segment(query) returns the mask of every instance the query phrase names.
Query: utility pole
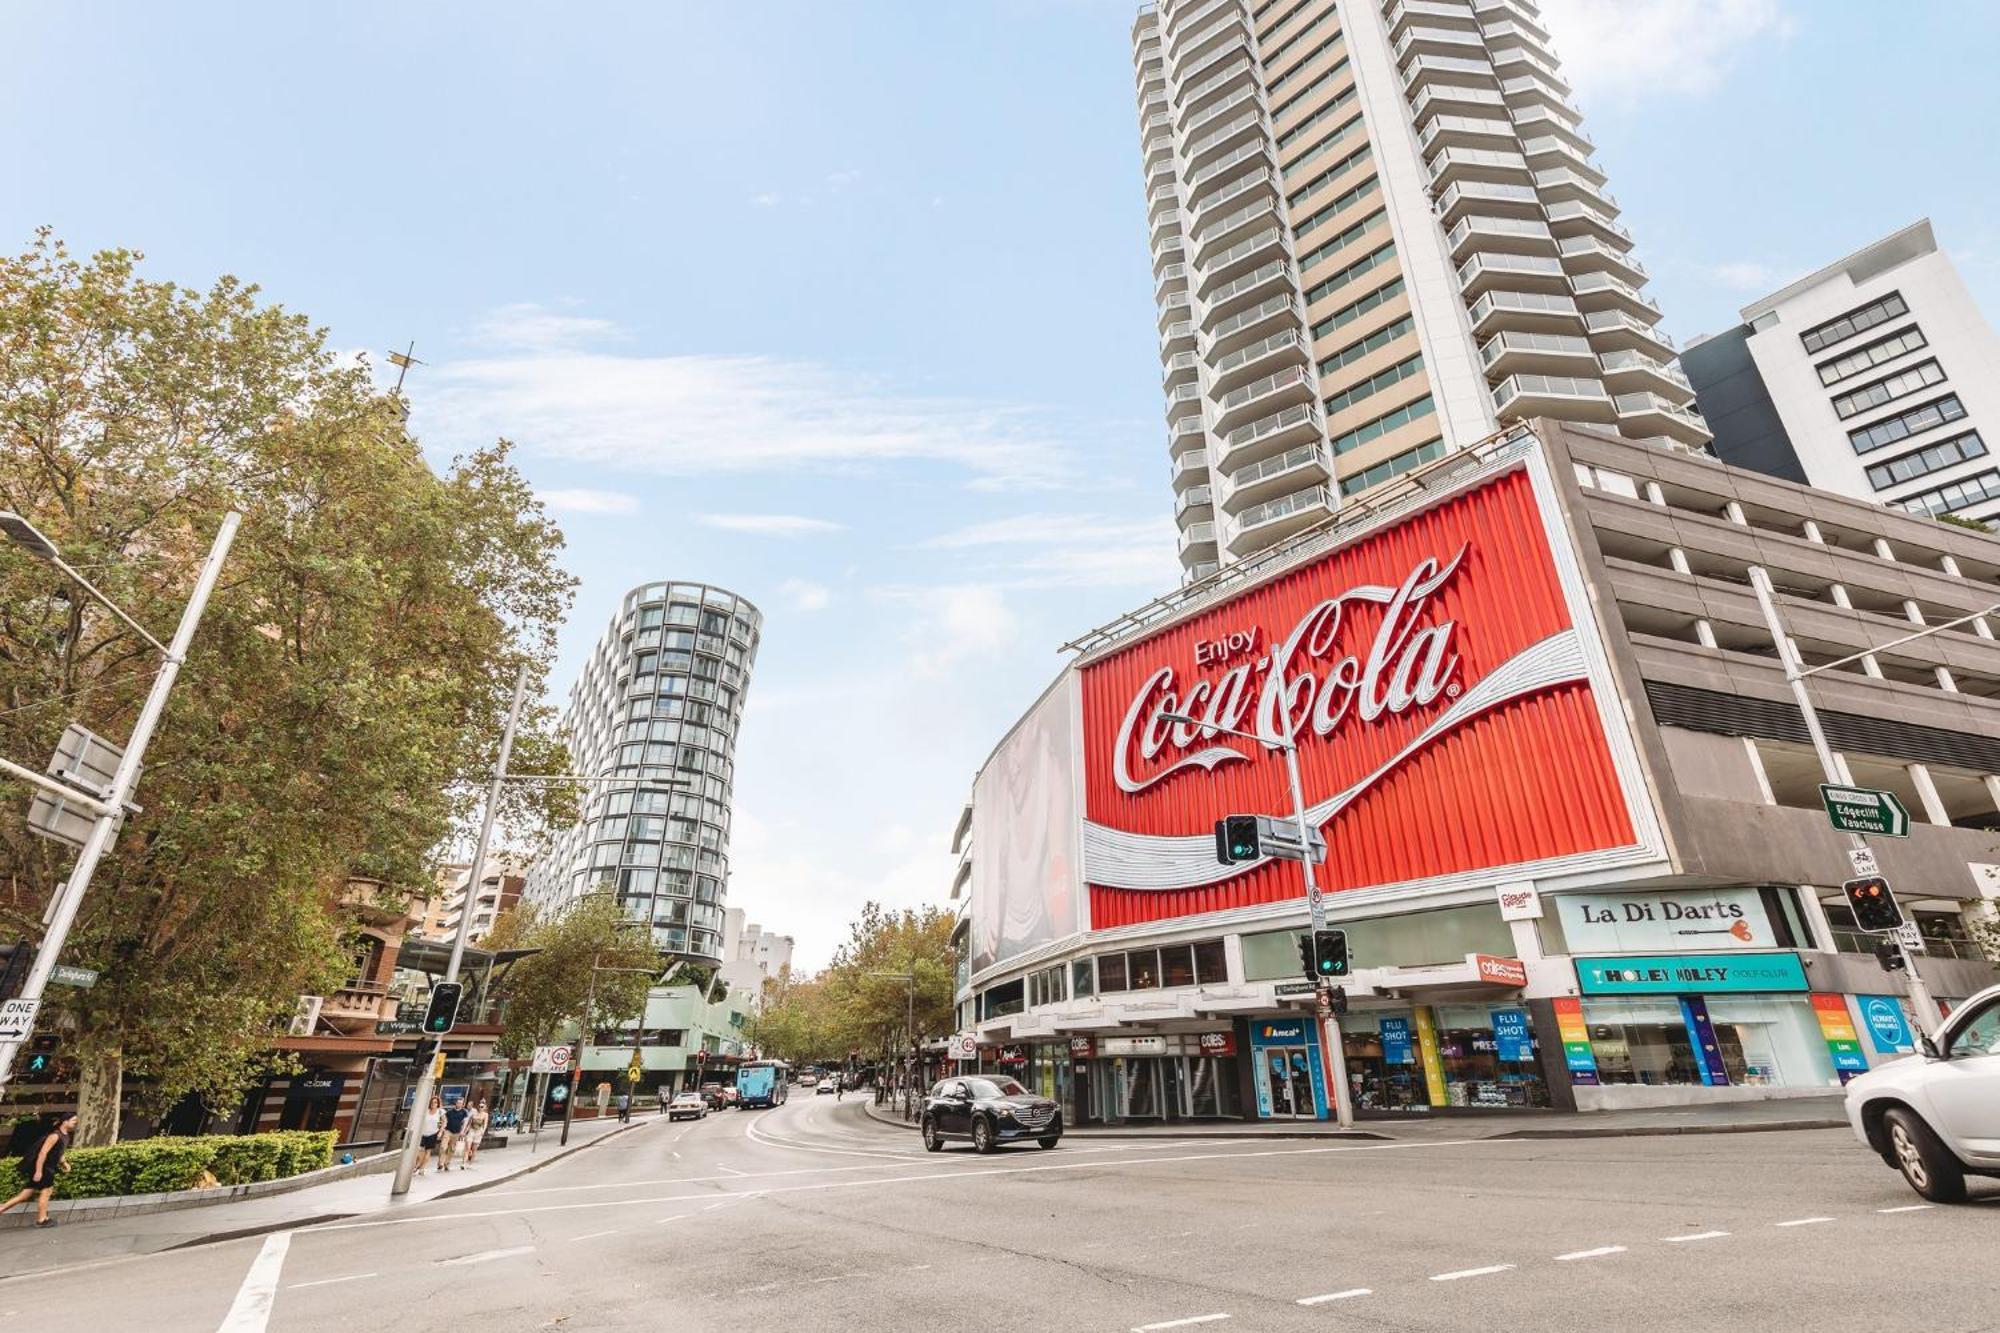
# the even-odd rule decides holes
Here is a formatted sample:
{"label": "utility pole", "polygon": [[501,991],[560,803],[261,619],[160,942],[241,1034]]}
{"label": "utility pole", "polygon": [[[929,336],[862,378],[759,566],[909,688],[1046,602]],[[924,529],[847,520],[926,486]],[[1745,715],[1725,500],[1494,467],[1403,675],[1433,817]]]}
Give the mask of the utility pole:
{"label": "utility pole", "polygon": [[[241,522],[241,513],[230,511],[224,517],[171,642],[164,647],[163,660],[109,784],[96,807],[98,814],[67,879],[50,904],[47,931],[18,998],[37,1009],[98,863],[126,816],[139,775],[142,761]],[[62,561],[55,546],[17,515],[0,515],[0,527],[10,539],[66,572],[157,648],[159,643]],[[17,1051],[26,1038],[20,1042],[0,1041],[0,1095],[4,1095]]]}
{"label": "utility pole", "polygon": [[[483,877],[506,771],[528,681],[528,663],[524,660],[518,668],[512,699],[503,730],[496,766],[489,786],[479,834],[467,884],[466,897],[443,982],[456,983],[474,915],[473,904]],[[427,1110],[445,1037],[440,1032],[422,1061],[392,1185],[392,1197],[407,1194],[413,1176],[420,1134],[416,1133]]]}
{"label": "utility pole", "polygon": [[[1840,773],[1806,686],[1806,677],[1828,668],[1840,666],[1864,654],[1856,654],[1818,668],[1806,668],[1782,621],[1772,582],[1765,568],[1752,565],[1747,571],[1784,669],[1785,678],[1792,691],[1828,785],[1848,786],[1850,781]],[[1896,936],[1890,937],[1903,959],[1908,992],[1920,1026],[1928,1036],[1935,1037],[1942,1018],[1919,970],[1919,955]],[[1976,614],[1894,640],[1898,645],[1976,618]],[[1852,849],[1867,851],[1866,839],[1858,833],[1845,833]]]}

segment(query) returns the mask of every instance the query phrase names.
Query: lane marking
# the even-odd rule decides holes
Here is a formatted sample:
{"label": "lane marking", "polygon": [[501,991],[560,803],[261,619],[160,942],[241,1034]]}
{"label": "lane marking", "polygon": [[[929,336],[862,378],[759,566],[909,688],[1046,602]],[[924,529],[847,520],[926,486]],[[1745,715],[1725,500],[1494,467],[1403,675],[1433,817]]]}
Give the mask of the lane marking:
{"label": "lane marking", "polygon": [[293,1233],[288,1230],[274,1233],[267,1237],[246,1273],[231,1306],[218,1329],[218,1333],[263,1333],[267,1326],[281,1273]]}
{"label": "lane marking", "polygon": [[1701,1232],[1662,1238],[1667,1243],[1697,1242],[1711,1239],[1729,1237],[1731,1233],[1721,1230],[1710,1230]]}
{"label": "lane marking", "polygon": [[380,1275],[375,1272],[369,1272],[333,1278],[289,1284],[286,1289],[297,1290],[373,1278]]}
{"label": "lane marking", "polygon": [[1778,1222],[1773,1225],[1780,1227],[1792,1227],[1831,1222],[1835,1221],[1834,1217],[1824,1216],[1815,1216]]}
{"label": "lane marking", "polygon": [[1620,1245],[1612,1245],[1566,1253],[1555,1256],[1555,1261],[1560,1262],[1572,1261],[1605,1256],[1627,1252],[1627,1247]]}
{"label": "lane marking", "polygon": [[1303,1306],[1312,1306],[1320,1304],[1368,1296],[1372,1294],[1372,1289],[1364,1288],[1357,1288],[1297,1299],[1294,1303]]}
{"label": "lane marking", "polygon": [[1882,1214],[1899,1214],[1932,1209],[1935,1205],[1924,1203],[1922,1204],[1906,1205],[1902,1206],[1876,1209],[1875,1212]]}
{"label": "lane marking", "polygon": [[1156,1331],[1217,1322],[1230,1319],[1231,1315],[1227,1313],[1210,1314],[1148,1324],[1134,1327],[1131,1333],[1156,1333]]}
{"label": "lane marking", "polygon": [[619,1229],[609,1229],[571,1238],[571,1243],[574,1243],[619,1234]]}
{"label": "lane marking", "polygon": [[1455,1271],[1430,1276],[1429,1280],[1435,1282],[1452,1281],[1500,1273],[1514,1269],[1516,1266],[1512,1264],[1500,1264]]}
{"label": "lane marking", "polygon": [[478,1252],[454,1258],[435,1261],[437,1266],[461,1266],[481,1263],[533,1252],[535,1248],[532,1244]]}

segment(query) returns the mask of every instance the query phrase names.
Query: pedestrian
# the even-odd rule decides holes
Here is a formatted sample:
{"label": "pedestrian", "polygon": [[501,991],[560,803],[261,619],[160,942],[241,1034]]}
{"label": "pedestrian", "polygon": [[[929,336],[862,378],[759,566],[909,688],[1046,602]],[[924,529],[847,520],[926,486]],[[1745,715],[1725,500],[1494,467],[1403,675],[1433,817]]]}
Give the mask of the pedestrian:
{"label": "pedestrian", "polygon": [[480,1095],[471,1108],[466,1125],[466,1147],[464,1164],[469,1167],[473,1162],[484,1135],[490,1122],[490,1116],[484,1096]]}
{"label": "pedestrian", "polygon": [[434,1094],[420,1120],[420,1149],[415,1175],[424,1175],[431,1157],[438,1151],[442,1127],[443,1111],[441,1098]]}
{"label": "pedestrian", "polygon": [[631,1096],[629,1090],[621,1090],[616,1096],[616,1104],[620,1123],[629,1123],[630,1118]]}
{"label": "pedestrian", "polygon": [[62,1116],[42,1134],[31,1153],[21,1157],[19,1167],[24,1186],[18,1194],[0,1206],[0,1214],[32,1199],[36,1200],[38,1228],[56,1224],[48,1214],[58,1171],[67,1172],[72,1168],[64,1156],[77,1122],[77,1115],[73,1112]]}
{"label": "pedestrian", "polygon": [[834,1075],[836,1087],[836,1100],[838,1102],[844,1099],[844,1092],[846,1088],[846,1079],[837,1073]]}
{"label": "pedestrian", "polygon": [[456,1150],[464,1135],[470,1113],[460,1097],[454,1096],[442,1117],[443,1129],[440,1145],[440,1171],[450,1171]]}

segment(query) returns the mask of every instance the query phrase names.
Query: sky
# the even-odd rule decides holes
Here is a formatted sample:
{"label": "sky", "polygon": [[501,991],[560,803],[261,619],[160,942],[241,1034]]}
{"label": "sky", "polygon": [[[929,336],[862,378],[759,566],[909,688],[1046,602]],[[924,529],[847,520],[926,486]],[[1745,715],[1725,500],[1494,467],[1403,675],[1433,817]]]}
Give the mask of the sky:
{"label": "sky", "polygon": [[[326,328],[331,346],[374,356],[416,341],[412,420],[434,461],[501,435],[568,534],[567,566],[582,582],[551,681],[560,700],[625,589],[662,578],[715,582],[749,596],[767,615],[739,751],[730,903],[797,941],[801,966],[824,964],[865,899],[906,907],[946,898],[951,827],[986,754],[1060,667],[1062,642],[1174,586],[1177,575],[1125,0],[970,0],[551,5],[518,3],[286,5],[0,0],[11,60],[0,94],[0,243],[18,247],[45,223],[77,249],[141,249],[149,276],[200,286],[234,273]],[[1544,13],[1670,328],[1679,338],[1729,327],[1739,306],[1924,215],[1988,312],[2000,311],[2000,216],[1994,208],[2000,5],[1977,0],[1543,0]]]}

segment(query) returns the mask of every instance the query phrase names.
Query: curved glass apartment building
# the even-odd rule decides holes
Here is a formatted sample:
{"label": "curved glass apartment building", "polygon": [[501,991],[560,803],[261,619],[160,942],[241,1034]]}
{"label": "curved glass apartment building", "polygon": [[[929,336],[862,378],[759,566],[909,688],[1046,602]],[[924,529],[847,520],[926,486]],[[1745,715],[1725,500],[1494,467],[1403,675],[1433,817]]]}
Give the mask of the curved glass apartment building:
{"label": "curved glass apartment building", "polygon": [[761,634],[762,614],[752,603],[728,590],[708,585],[659,582],[630,589],[572,689],[564,720],[576,772],[631,781],[594,783],[584,797],[583,820],[560,835],[530,871],[524,896],[543,910],[559,909],[588,891],[612,891],[629,917],[650,924],[655,944],[663,952],[705,962],[721,962],[734,754],[744,699]]}

